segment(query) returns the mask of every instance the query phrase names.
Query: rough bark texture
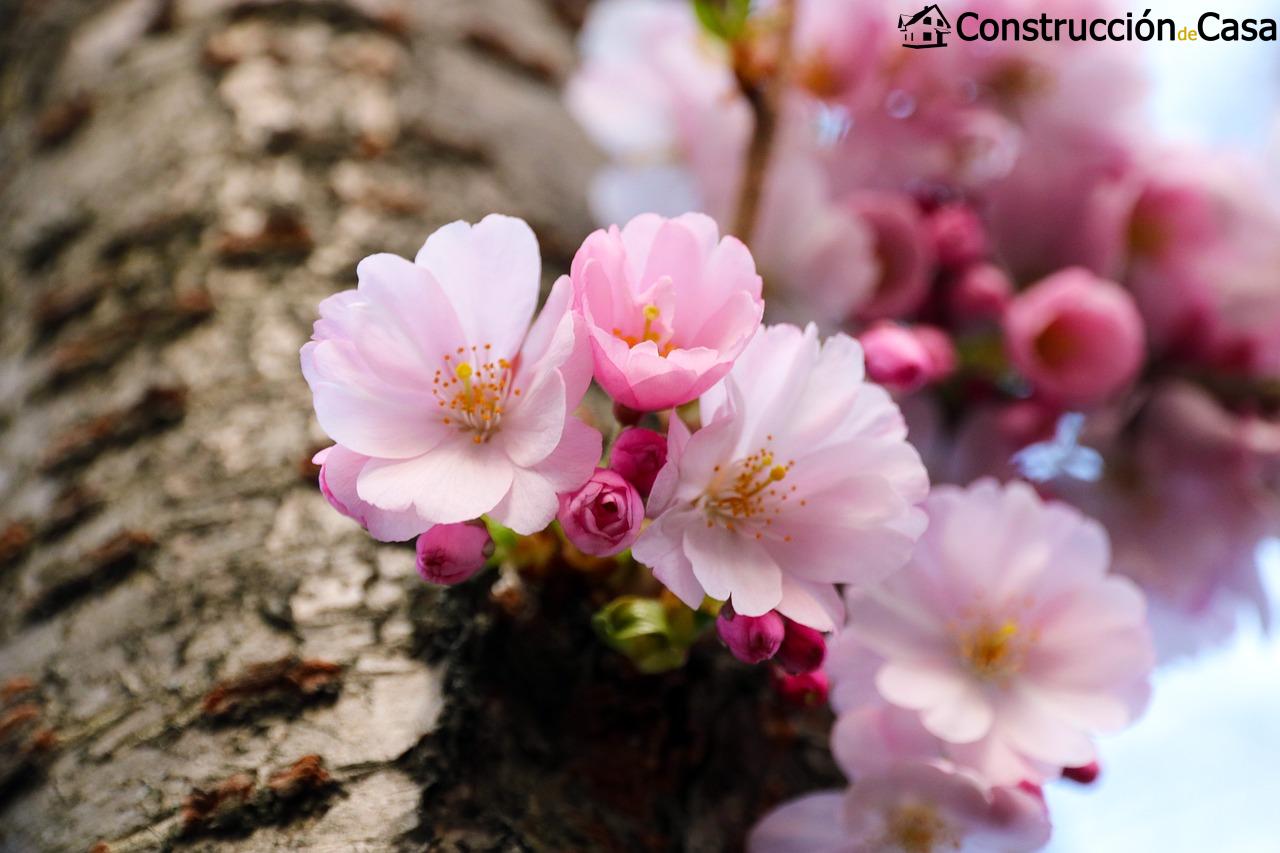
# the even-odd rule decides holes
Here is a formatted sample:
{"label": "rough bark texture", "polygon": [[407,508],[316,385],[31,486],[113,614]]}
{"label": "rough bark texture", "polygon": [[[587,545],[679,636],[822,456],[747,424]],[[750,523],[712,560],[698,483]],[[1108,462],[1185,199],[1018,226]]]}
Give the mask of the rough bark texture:
{"label": "rough bark texture", "polygon": [[738,666],[708,645],[677,675],[642,677],[592,639],[586,615],[597,602],[581,574],[565,570],[522,588],[490,576],[444,593],[417,580],[411,547],[376,544],[323,502],[308,457],[323,444],[296,361],[321,297],[352,285],[355,262],[375,250],[411,255],[434,226],[499,210],[526,217],[539,233],[548,280],[563,270],[589,224],[582,200],[595,155],[561,109],[557,87],[570,67],[577,3],[546,0],[115,0],[0,0],[0,671],[0,850],[731,850],[766,805],[831,776],[812,720],[783,713],[767,693],[761,672]]}

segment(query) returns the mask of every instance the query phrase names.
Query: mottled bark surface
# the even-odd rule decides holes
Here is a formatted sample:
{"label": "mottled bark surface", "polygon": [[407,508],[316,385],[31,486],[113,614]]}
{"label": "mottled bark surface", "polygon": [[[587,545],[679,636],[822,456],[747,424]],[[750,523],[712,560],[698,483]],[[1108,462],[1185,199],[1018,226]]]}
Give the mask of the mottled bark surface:
{"label": "mottled bark surface", "polygon": [[0,0],[0,694],[0,850],[720,850],[739,846],[746,825],[771,802],[831,775],[820,745],[800,732],[823,724],[781,712],[755,672],[705,646],[680,674],[642,677],[592,639],[586,616],[596,604],[581,575],[565,570],[522,590],[488,577],[446,592],[423,588],[409,547],[377,544],[323,502],[308,457],[323,444],[296,361],[321,297],[354,284],[354,263],[375,250],[411,255],[434,226],[499,210],[526,217],[539,233],[548,280],[563,270],[588,226],[584,182],[598,159],[562,110],[557,89],[571,65],[575,3],[534,0],[116,0]]}

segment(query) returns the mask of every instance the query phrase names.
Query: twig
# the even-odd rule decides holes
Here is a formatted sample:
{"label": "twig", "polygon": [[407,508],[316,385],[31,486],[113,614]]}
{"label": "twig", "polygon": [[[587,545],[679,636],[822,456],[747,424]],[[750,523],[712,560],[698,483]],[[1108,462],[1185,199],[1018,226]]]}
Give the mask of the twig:
{"label": "twig", "polygon": [[795,14],[795,0],[780,0],[774,13],[777,17],[777,54],[770,73],[759,74],[760,69],[754,66],[750,45],[735,49],[734,62],[735,77],[754,115],[754,128],[750,141],[739,194],[733,231],[742,240],[749,243],[756,225],[767,172],[779,122],[780,107],[789,71],[792,36]]}

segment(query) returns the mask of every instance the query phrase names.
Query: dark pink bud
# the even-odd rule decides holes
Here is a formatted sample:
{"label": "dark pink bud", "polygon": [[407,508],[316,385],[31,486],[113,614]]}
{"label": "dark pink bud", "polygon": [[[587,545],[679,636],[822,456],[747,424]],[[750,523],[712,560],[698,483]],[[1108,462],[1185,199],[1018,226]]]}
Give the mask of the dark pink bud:
{"label": "dark pink bud", "polygon": [[416,543],[417,565],[419,573],[427,582],[446,585],[457,584],[470,578],[483,567],[493,552],[493,544],[483,523],[477,522],[435,525],[419,536]]}
{"label": "dark pink bud", "polygon": [[1062,777],[1083,785],[1090,785],[1094,783],[1100,775],[1100,766],[1098,762],[1094,761],[1086,765],[1075,767],[1064,768],[1062,772]]}
{"label": "dark pink bud", "polygon": [[826,642],[822,632],[789,619],[785,619],[785,635],[776,657],[776,662],[789,673],[794,674],[810,673],[821,668],[826,656]]}
{"label": "dark pink bud", "polygon": [[981,220],[972,208],[964,204],[949,204],[938,208],[929,216],[928,227],[933,240],[936,257],[941,265],[952,270],[961,270],[986,258],[989,248],[986,232]]}
{"label": "dark pink bud", "polygon": [[980,264],[971,267],[962,274],[950,290],[950,307],[957,319],[967,322],[1000,318],[1013,296],[1013,285],[1007,275],[999,268],[990,264]]}
{"label": "dark pink bud", "polygon": [[909,327],[882,320],[859,336],[864,352],[867,374],[870,379],[893,390],[907,393],[946,376],[954,369],[956,360],[954,348],[945,333],[933,327]]}
{"label": "dark pink bud", "polygon": [[639,535],[644,515],[643,501],[635,487],[615,471],[598,468],[591,477],[577,492],[560,494],[560,506],[557,517],[569,541],[584,553],[600,557],[612,556],[628,548]]}
{"label": "dark pink bud", "polygon": [[775,674],[774,685],[776,692],[784,702],[795,707],[816,707],[824,704],[828,701],[829,687],[829,680],[825,672],[820,669],[812,672],[799,674],[788,674],[780,671]]}
{"label": "dark pink bud", "polygon": [[667,460],[667,438],[652,430],[634,427],[625,430],[616,438],[610,454],[610,469],[616,472],[633,485],[643,498],[647,499],[659,471]]}
{"label": "dark pink bud", "polygon": [[716,625],[718,635],[736,658],[747,663],[755,664],[772,658],[779,650],[786,630],[783,619],[776,611],[770,611],[760,616],[746,616],[736,613],[727,602],[720,611]]}

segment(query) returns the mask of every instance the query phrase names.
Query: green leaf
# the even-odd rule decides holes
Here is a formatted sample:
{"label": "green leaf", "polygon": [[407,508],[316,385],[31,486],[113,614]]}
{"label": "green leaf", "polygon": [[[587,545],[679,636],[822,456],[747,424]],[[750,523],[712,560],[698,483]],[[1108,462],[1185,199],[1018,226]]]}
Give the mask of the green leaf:
{"label": "green leaf", "polygon": [[727,40],[728,37],[723,7],[715,0],[693,0],[694,10],[697,17],[704,30],[709,34],[717,38]]}

